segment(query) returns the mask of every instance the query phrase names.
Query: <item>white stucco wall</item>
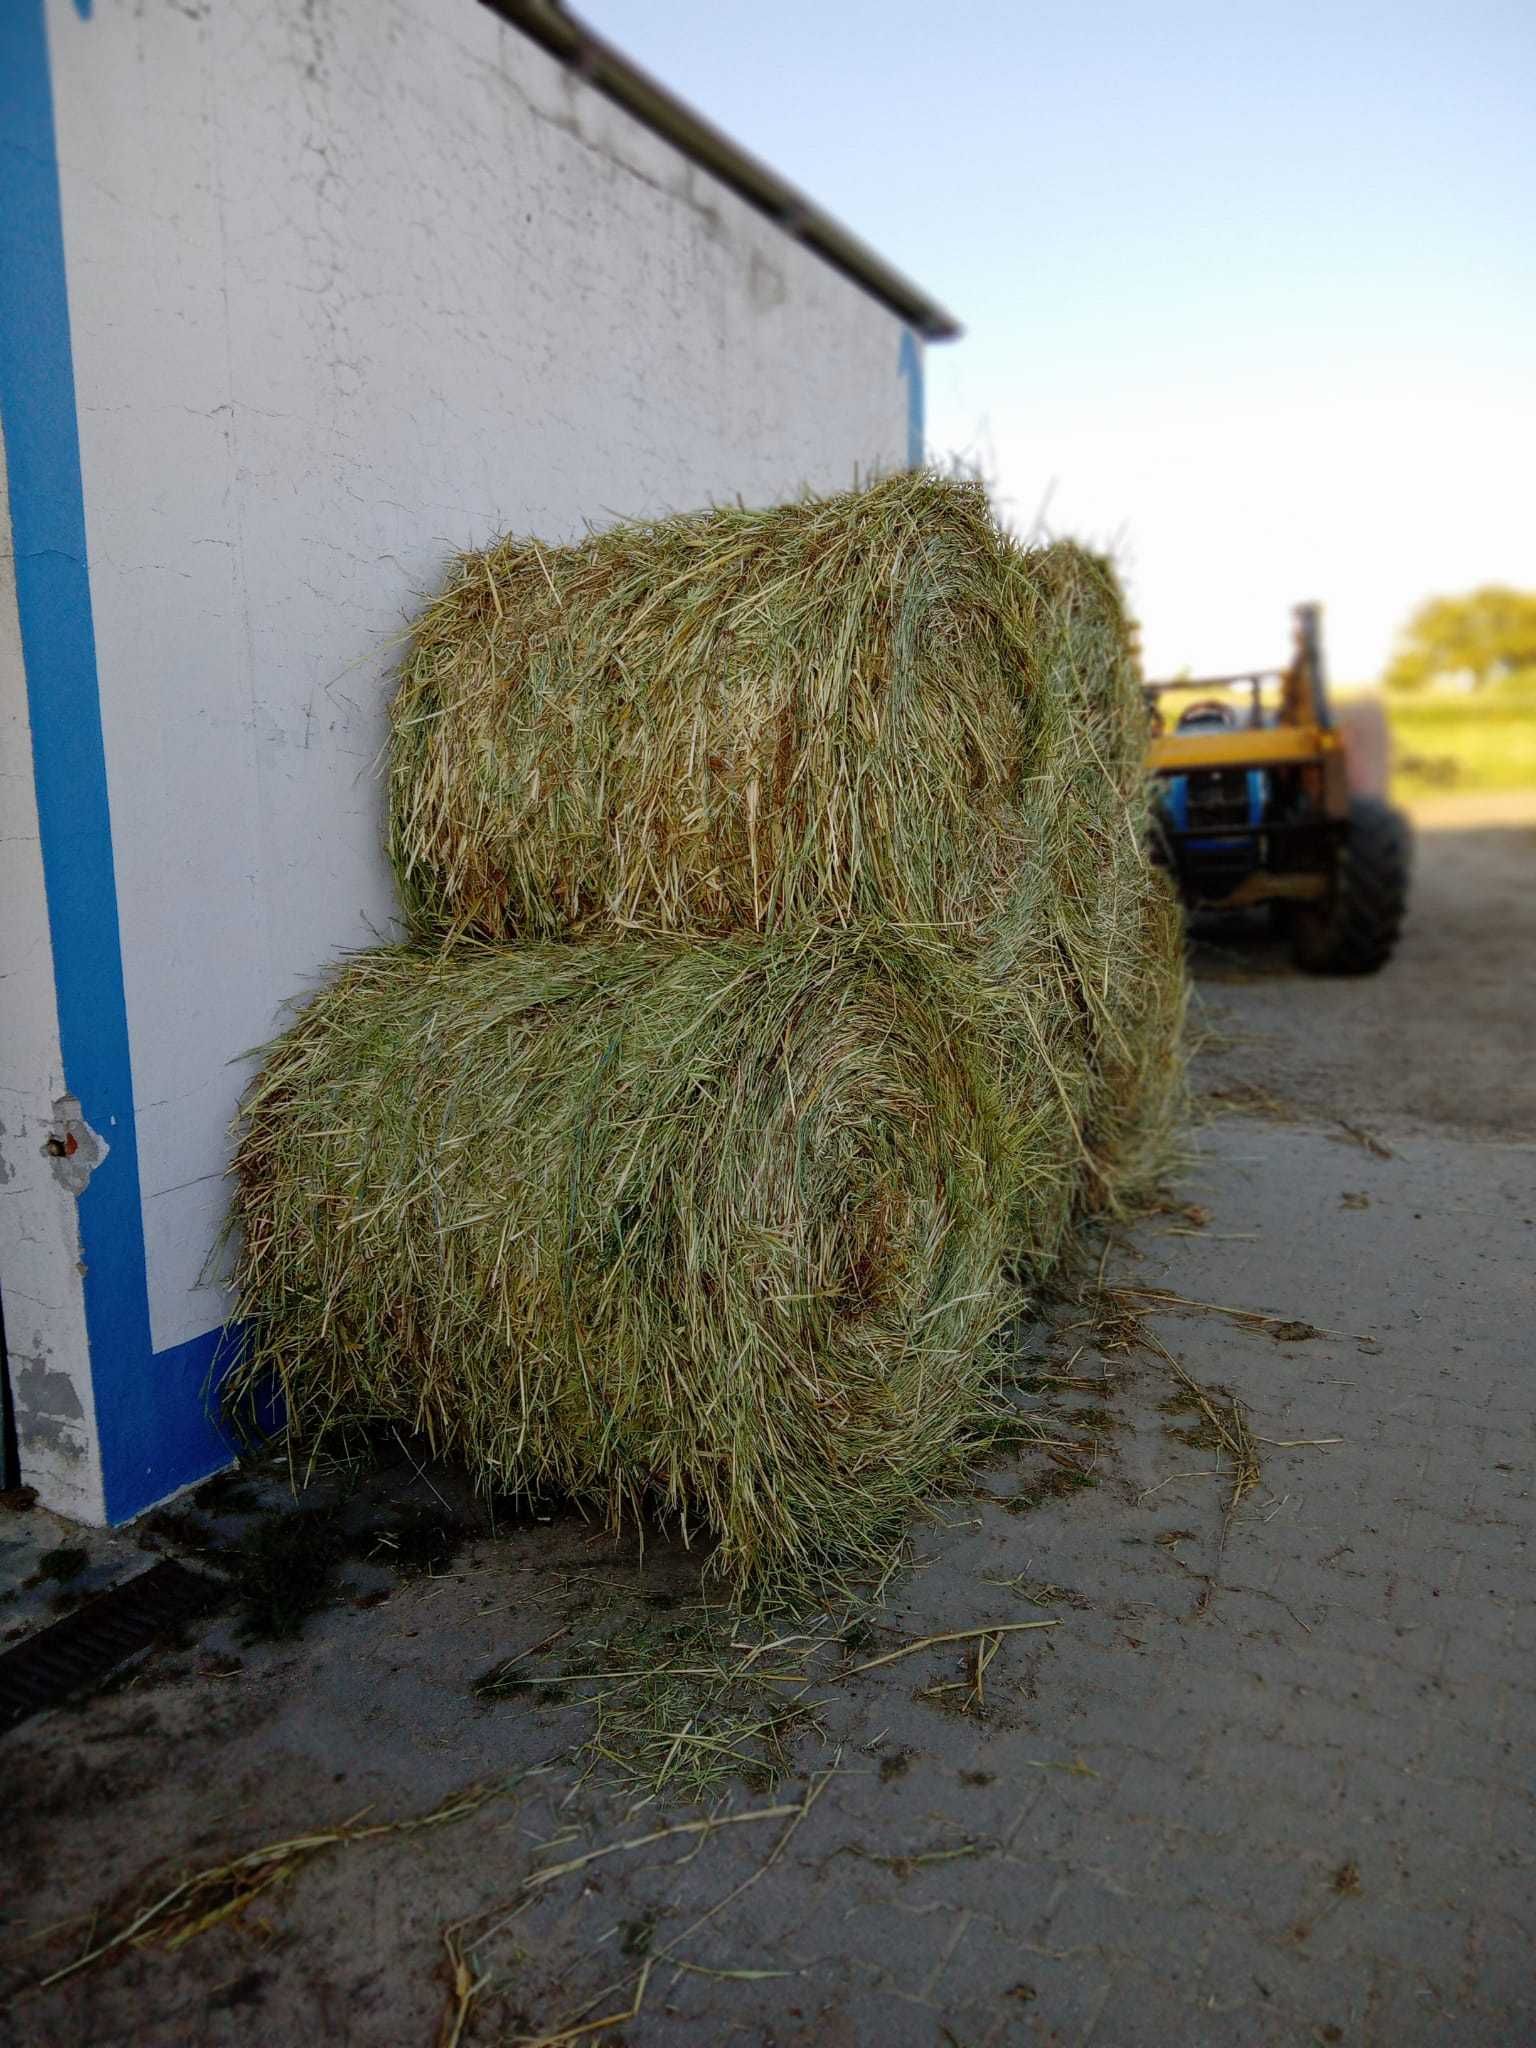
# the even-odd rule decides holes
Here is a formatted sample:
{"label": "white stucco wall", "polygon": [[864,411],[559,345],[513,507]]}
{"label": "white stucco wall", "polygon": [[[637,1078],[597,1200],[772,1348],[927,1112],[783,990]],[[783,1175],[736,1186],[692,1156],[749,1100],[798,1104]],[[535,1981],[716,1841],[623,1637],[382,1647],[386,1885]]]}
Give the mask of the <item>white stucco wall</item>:
{"label": "white stucco wall", "polygon": [[48,17],[88,543],[119,902],[155,1347],[172,1346],[221,1322],[225,1297],[204,1269],[225,1208],[226,1131],[246,1069],[235,1062],[336,957],[392,929],[377,773],[395,638],[453,549],[512,528],[559,540],[592,523],[736,496],[761,503],[905,460],[907,408],[899,319],[471,0],[219,0],[212,6],[101,0],[84,20],[71,0],[50,0]]}
{"label": "white stucco wall", "polygon": [[8,1367],[25,1459],[23,1475],[57,1511],[90,1521],[102,1520],[103,1502],[79,1269],[80,1239],[75,1196],[46,1150],[64,1083],[32,759],[28,699],[17,610],[4,444],[0,438],[0,1258]]}

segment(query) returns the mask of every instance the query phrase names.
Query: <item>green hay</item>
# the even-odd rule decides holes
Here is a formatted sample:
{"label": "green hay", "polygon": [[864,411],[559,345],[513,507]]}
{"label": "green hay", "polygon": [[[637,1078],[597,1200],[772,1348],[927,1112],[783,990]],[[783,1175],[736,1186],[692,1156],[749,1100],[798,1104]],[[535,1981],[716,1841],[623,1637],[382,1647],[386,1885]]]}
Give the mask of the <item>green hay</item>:
{"label": "green hay", "polygon": [[996,919],[1042,851],[1065,852],[1057,815],[1079,805],[1081,780],[1100,783],[1090,807],[1115,831],[1140,770],[1146,727],[1117,589],[1108,567],[1071,545],[1025,551],[994,525],[981,486],[918,472],[886,478],[866,490],[759,511],[734,508],[615,528],[567,548],[510,538],[458,560],[445,590],[418,623],[392,715],[389,843],[407,914],[418,933],[518,940],[600,930],[708,933],[875,919],[961,939]]}
{"label": "green hay", "polygon": [[963,955],[994,994],[999,1086],[1032,1102],[1045,1076],[1060,1106],[1018,1168],[1011,1213],[1016,1258],[1033,1279],[1050,1270],[1083,1213],[1127,1214],[1165,1167],[1184,1103],[1179,1037],[1185,990],[1177,907],[1144,855],[1146,714],[1119,589],[1110,566],[1070,543],[1022,549],[996,526],[979,485],[916,471],[860,491],[757,511],[730,508],[608,531],[565,549],[510,539],[458,560],[445,591],[418,623],[392,716],[390,847],[408,916],[421,936],[498,940],[644,931],[706,933],[878,920]]}
{"label": "green hay", "polygon": [[417,628],[392,716],[389,843],[409,921],[438,950],[362,955],[307,1010],[253,1089],[239,1155],[240,1309],[249,1333],[236,1393],[277,1372],[301,1443],[348,1422],[391,1421],[466,1456],[489,1488],[573,1493],[618,1522],[649,1506],[707,1531],[732,1584],[849,1569],[882,1556],[893,1525],[997,1429],[990,1348],[1016,1282],[1038,1285],[1071,1245],[1084,1216],[1130,1214],[1165,1170],[1184,1104],[1182,942],[1176,904],[1144,855],[1146,720],[1119,591],[1109,567],[1072,545],[1024,550],[996,529],[978,487],[918,472],[844,496],[620,527],[566,549],[508,540],[461,561]]}
{"label": "green hay", "polygon": [[313,1442],[337,1422],[394,1421],[467,1458],[489,1488],[566,1493],[594,1503],[614,1524],[653,1506],[716,1539],[715,1565],[736,1583],[874,1558],[918,1496],[957,1472],[989,1413],[990,1338],[1009,1308],[1003,1265],[1013,1164],[1057,1113],[1052,1091],[1005,1103],[979,982],[947,955],[870,931],[758,938],[378,952],[355,957],[277,1046],[249,1097],[237,1164],[245,1350],[233,1383],[237,1400],[277,1372],[296,1439]]}

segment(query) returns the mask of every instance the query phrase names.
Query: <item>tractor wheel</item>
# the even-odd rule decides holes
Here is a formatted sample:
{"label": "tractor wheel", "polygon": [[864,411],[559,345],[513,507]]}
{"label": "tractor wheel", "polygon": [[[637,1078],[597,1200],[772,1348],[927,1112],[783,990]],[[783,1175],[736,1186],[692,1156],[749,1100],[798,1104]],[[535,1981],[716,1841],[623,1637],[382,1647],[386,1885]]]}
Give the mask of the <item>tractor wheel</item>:
{"label": "tractor wheel", "polygon": [[1348,829],[1338,848],[1331,895],[1325,904],[1296,906],[1292,922],[1293,952],[1299,966],[1314,973],[1363,974],[1379,971],[1395,948],[1405,912],[1411,848],[1410,830],[1404,816],[1380,798],[1358,796],[1351,800]]}

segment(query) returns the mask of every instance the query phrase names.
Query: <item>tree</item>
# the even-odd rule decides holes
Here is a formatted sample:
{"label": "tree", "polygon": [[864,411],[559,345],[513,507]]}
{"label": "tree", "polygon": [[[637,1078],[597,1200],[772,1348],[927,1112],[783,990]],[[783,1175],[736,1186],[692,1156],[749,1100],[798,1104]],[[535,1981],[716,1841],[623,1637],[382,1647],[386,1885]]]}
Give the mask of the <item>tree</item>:
{"label": "tree", "polygon": [[1390,689],[1417,689],[1441,680],[1465,676],[1479,690],[1525,670],[1536,671],[1536,593],[1490,584],[1461,597],[1432,598],[1417,610],[1401,633],[1384,679]]}

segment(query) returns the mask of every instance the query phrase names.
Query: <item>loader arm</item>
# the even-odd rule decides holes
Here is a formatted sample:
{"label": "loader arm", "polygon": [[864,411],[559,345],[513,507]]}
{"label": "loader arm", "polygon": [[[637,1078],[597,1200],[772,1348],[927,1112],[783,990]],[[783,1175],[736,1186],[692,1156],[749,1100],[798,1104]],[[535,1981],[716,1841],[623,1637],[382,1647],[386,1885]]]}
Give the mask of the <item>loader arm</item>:
{"label": "loader arm", "polygon": [[[1377,799],[1351,798],[1344,738],[1333,724],[1322,658],[1319,607],[1305,604],[1295,610],[1292,659],[1287,667],[1203,678],[1182,677],[1145,685],[1150,719],[1147,767],[1154,786],[1154,856],[1167,866],[1190,909],[1237,911],[1268,903],[1292,931],[1298,960],[1320,971],[1369,972],[1383,964],[1395,944],[1406,894],[1408,841],[1405,822]],[[1170,693],[1184,708],[1168,731]]]}

